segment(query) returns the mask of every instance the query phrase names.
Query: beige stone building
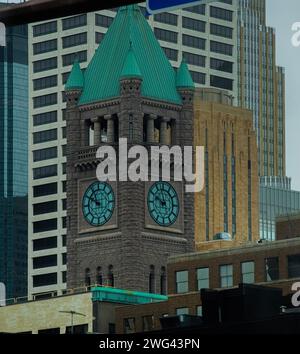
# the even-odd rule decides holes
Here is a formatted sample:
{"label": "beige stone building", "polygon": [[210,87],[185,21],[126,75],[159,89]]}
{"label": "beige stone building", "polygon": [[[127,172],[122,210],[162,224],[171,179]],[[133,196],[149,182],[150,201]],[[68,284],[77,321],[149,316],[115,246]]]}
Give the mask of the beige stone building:
{"label": "beige stone building", "polygon": [[[259,193],[258,156],[255,133],[252,122],[252,111],[232,106],[233,99],[230,95],[223,91],[211,89],[197,89],[195,101],[195,145],[205,147],[205,185],[203,190],[195,196],[195,232],[196,248],[200,250],[226,248],[257,241],[259,237],[258,221],[259,217]],[[218,239],[217,233],[229,233],[232,237],[231,241]]]}

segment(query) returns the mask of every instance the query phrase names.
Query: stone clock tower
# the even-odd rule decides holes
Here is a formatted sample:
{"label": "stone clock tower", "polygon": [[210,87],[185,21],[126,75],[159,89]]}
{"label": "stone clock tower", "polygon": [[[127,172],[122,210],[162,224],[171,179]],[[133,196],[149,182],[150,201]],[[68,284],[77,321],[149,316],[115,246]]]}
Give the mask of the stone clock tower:
{"label": "stone clock tower", "polygon": [[177,72],[171,66],[147,22],[136,5],[121,8],[85,72],[81,71],[79,63],[75,63],[65,88],[67,100],[67,225],[68,268],[67,281],[69,289],[86,285],[103,284],[125,289],[164,293],[166,289],[166,262],[169,255],[190,252],[194,250],[194,193],[185,193],[185,182],[142,182],[122,181],[122,175],[114,182],[99,182],[96,177],[96,168],[100,161],[96,156],[96,151],[100,146],[107,145],[114,147],[118,156],[125,151],[120,151],[118,142],[120,138],[127,138],[128,146],[143,145],[150,151],[150,146],[172,145],[193,146],[193,99],[194,85],[188,70],[187,65],[183,62]]}

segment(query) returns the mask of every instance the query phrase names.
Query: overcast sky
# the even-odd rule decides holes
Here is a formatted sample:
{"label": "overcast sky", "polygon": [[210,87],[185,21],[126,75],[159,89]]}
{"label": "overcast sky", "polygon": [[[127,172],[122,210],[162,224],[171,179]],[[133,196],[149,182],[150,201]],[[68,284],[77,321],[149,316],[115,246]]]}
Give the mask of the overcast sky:
{"label": "overcast sky", "polygon": [[296,22],[300,22],[300,0],[267,0],[267,25],[275,27],[276,31],[277,57],[277,64],[285,67],[286,77],[286,121],[287,175],[291,177],[294,189],[300,190],[300,47],[293,47],[291,41],[292,33],[292,24]]}

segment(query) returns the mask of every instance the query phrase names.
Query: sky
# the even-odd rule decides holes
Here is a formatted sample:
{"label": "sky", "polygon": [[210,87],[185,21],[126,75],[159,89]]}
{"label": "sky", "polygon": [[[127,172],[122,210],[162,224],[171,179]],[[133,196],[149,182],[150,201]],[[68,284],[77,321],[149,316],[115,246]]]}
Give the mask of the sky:
{"label": "sky", "polygon": [[[292,27],[293,23],[300,22],[300,0],[267,0],[267,25],[276,28],[277,65],[285,67],[286,79],[286,156],[287,176],[292,177],[292,185],[294,189],[300,190],[300,47],[293,47],[291,40],[293,34]],[[8,2],[20,2],[17,0],[13,1],[9,0]]]}
{"label": "sky", "polygon": [[276,39],[277,65],[285,67],[286,79],[286,143],[287,175],[292,178],[292,185],[294,189],[300,190],[300,46],[295,48],[292,44],[291,39],[294,33],[292,30],[293,23],[300,22],[300,0],[267,0],[267,25],[276,28]]}

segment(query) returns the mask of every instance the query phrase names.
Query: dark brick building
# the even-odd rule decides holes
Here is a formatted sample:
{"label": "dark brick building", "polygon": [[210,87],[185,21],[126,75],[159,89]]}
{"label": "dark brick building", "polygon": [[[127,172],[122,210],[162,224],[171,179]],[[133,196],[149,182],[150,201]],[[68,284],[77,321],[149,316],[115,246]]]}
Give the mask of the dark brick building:
{"label": "dark brick building", "polygon": [[117,324],[116,322],[117,333],[122,333],[130,331],[143,332],[150,328],[157,330],[161,328],[159,318],[166,316],[172,316],[177,314],[202,315],[202,308],[200,292],[203,288],[220,289],[235,287],[241,283],[252,284],[281,288],[285,298],[282,305],[292,306],[289,299],[292,293],[291,286],[300,280],[300,239],[296,239],[285,240],[241,247],[229,250],[224,250],[196,253],[170,257],[168,263],[168,289],[169,297],[168,301],[140,306],[121,307],[116,309]]}
{"label": "dark brick building", "polygon": [[289,239],[293,238],[300,237],[300,213],[295,213],[291,214],[282,216],[276,218],[276,232],[277,238],[278,240]]}

